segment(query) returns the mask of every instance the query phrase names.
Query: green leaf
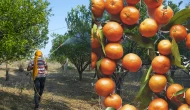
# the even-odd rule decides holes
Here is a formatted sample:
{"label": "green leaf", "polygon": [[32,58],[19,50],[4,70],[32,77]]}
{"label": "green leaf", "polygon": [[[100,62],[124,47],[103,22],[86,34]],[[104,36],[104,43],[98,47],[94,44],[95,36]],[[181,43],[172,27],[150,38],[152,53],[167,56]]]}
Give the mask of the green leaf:
{"label": "green leaf", "polygon": [[141,97],[144,90],[149,80],[146,80],[141,86],[139,91],[136,97],[136,101],[137,100]]}
{"label": "green leaf", "polygon": [[148,70],[146,69],[144,69],[143,72],[143,74],[140,80],[140,81],[142,84],[145,80]]}
{"label": "green leaf", "polygon": [[190,9],[184,9],[180,11],[175,14],[171,19],[168,24],[166,24],[163,28],[162,26],[161,30],[168,31],[169,31],[172,26],[176,24],[182,24],[186,22],[190,19]]}
{"label": "green leaf", "polygon": [[143,83],[139,92],[137,95],[136,99],[135,97],[135,102],[138,102],[139,104],[139,108],[138,106],[139,110],[143,110],[148,107],[148,106],[151,101],[152,96],[152,92],[149,87],[148,82],[150,80],[147,80],[147,81]]}
{"label": "green leaf", "polygon": [[155,45],[154,47],[154,42],[152,41],[148,38],[146,38],[138,34],[139,35],[135,35],[130,34],[126,35],[129,39],[134,41],[140,46],[144,48],[148,49],[148,54],[152,60],[156,55],[155,52],[155,47],[154,49]]}
{"label": "green leaf", "polygon": [[174,82],[172,78],[171,79],[170,75],[166,74],[166,77],[169,84],[173,84]]}
{"label": "green leaf", "polygon": [[101,43],[103,41],[104,37],[104,35],[102,29],[99,29],[98,31],[98,35],[100,36]]}
{"label": "green leaf", "polygon": [[173,96],[177,96],[182,94],[186,92],[188,90],[186,89],[190,89],[189,88],[185,88],[175,93]]}
{"label": "green leaf", "polygon": [[154,49],[148,49],[147,52],[148,50],[148,54],[151,60],[155,59],[153,58],[156,57],[156,54]]}
{"label": "green leaf", "polygon": [[146,38],[140,35],[132,35],[130,34],[125,36],[129,37],[128,38],[136,42],[137,42],[138,45],[145,48],[150,49],[154,49],[154,42],[153,42],[148,38]]}
{"label": "green leaf", "polygon": [[150,66],[146,76],[145,79],[145,81],[149,79],[150,77],[151,72],[152,74],[152,66]]}
{"label": "green leaf", "polygon": [[116,109],[112,107],[108,107],[104,110],[116,110]]}
{"label": "green leaf", "polygon": [[148,83],[149,81],[150,75],[152,72],[152,66],[150,66],[147,72],[146,70],[144,75],[143,73],[143,77],[141,79],[141,84],[140,89],[135,99],[135,102],[139,102],[141,104],[139,105],[142,110],[144,110],[149,104],[151,100],[152,94],[151,95],[152,92],[149,87]]}
{"label": "green leaf", "polygon": [[147,74],[142,77],[143,80],[140,81],[144,81],[140,83],[142,83],[139,91],[136,97],[137,100],[142,94],[144,90],[144,89],[146,86],[148,82],[150,77],[150,73],[152,72],[152,66],[150,66],[148,71]]}
{"label": "green leaf", "polygon": [[96,71],[96,75],[98,78],[103,77],[103,75],[100,70],[100,66],[101,60],[104,58],[102,58],[96,62],[96,67],[97,65]]}
{"label": "green leaf", "polygon": [[152,66],[150,66],[148,70],[144,70],[143,75],[141,79],[141,85],[143,83],[150,78],[150,75],[152,71]]}
{"label": "green leaf", "polygon": [[97,67],[97,71],[99,71],[100,64],[102,59],[98,60],[96,63]]}
{"label": "green leaf", "polygon": [[106,55],[105,50],[104,42],[103,41],[104,37],[102,29],[99,29],[98,32],[99,38],[100,36],[100,41],[99,41],[101,45],[104,55]]}
{"label": "green leaf", "polygon": [[93,26],[93,34],[95,34],[97,30],[97,25],[95,23]]}
{"label": "green leaf", "polygon": [[174,65],[175,65],[184,69],[186,68],[182,65],[181,64],[181,59],[179,51],[178,46],[174,38],[172,38],[172,47],[171,48],[173,57],[174,57],[173,61]]}

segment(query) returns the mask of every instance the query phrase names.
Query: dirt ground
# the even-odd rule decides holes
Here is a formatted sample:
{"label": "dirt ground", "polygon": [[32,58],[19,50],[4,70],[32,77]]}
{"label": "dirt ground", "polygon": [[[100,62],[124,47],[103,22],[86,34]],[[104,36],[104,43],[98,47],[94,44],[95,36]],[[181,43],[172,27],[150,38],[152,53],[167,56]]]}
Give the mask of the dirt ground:
{"label": "dirt ground", "polygon": [[[94,85],[97,79],[93,79],[94,71],[85,71],[83,74],[83,80],[81,81],[78,80],[78,74],[76,70],[70,70],[66,73],[62,73],[59,68],[59,66],[54,65],[55,67],[51,66],[47,77],[46,82],[45,88],[41,104],[39,110],[100,110],[100,102],[99,97],[94,91]],[[32,110],[34,106],[33,101],[33,97],[34,93],[33,88],[33,83],[26,71],[20,73],[16,67],[10,67],[10,80],[5,82],[5,67],[0,65],[0,110]],[[142,73],[138,72],[136,73],[128,73],[125,79],[124,85],[122,91],[123,92],[121,96],[123,100],[123,105],[128,103],[133,104],[133,101],[139,89],[139,85],[140,78]],[[181,84],[185,87],[190,87],[190,77],[184,73],[180,72],[181,71],[176,71],[174,81]]]}
{"label": "dirt ground", "polygon": [[[58,68],[56,69],[50,69],[50,70],[47,77],[46,82],[45,88],[41,103],[40,110],[97,110],[99,109],[98,102],[99,97],[97,96],[93,90],[93,87],[91,83],[93,83],[93,73],[88,72],[88,73],[85,72],[83,76],[83,81],[79,81],[78,78],[78,74],[76,70],[69,70],[68,73],[63,74]],[[33,97],[34,93],[33,88],[33,83],[29,75],[26,74],[29,72],[20,72],[15,68],[10,67],[10,72],[9,81],[5,81],[5,68],[1,66],[0,69],[0,110],[32,110],[34,106],[33,101]]]}

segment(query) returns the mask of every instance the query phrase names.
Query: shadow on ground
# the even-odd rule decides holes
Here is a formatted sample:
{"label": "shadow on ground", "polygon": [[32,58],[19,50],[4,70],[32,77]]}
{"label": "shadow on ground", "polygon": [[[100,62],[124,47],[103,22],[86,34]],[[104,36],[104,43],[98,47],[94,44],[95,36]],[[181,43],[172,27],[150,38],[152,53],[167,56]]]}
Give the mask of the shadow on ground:
{"label": "shadow on ground", "polygon": [[[27,95],[12,94],[7,92],[1,91],[0,92],[0,97],[1,101],[0,102],[0,110],[33,110],[34,105],[33,103],[33,99]],[[55,102],[55,101],[53,102],[46,100],[43,102],[47,104],[44,105],[46,106],[44,110],[47,110],[47,108],[50,110],[61,110],[65,109],[66,110],[70,110],[70,109],[66,104],[65,106],[65,102]],[[42,109],[45,107],[42,107],[44,106],[40,107]]]}
{"label": "shadow on ground", "polygon": [[47,76],[46,85],[46,87],[47,91],[51,92],[56,95],[62,96],[63,95],[68,98],[73,98],[81,100],[89,101],[90,104],[94,104],[91,102],[94,100],[96,104],[97,102],[96,100],[98,97],[94,91],[94,87],[93,85],[96,81],[96,79],[93,80],[93,73],[84,73],[83,76],[83,80],[81,81],[78,80],[78,73],[75,71],[70,71],[67,73],[61,74],[56,73],[52,73]]}

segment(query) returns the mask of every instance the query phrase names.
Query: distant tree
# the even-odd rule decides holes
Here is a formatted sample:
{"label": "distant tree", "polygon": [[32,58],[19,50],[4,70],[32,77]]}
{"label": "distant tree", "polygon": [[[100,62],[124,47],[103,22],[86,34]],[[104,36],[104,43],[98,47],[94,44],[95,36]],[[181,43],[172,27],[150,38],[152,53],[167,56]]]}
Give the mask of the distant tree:
{"label": "distant tree", "polygon": [[[61,48],[63,50],[62,52],[71,62],[76,68],[79,74],[79,79],[81,82],[82,78],[82,74],[83,72],[87,67],[90,63],[91,59],[91,48],[88,48],[91,46],[90,43],[85,41],[82,39],[78,37],[72,37],[68,39],[67,39]],[[90,41],[89,35],[86,35],[87,38],[84,39],[87,39],[89,40],[87,41]],[[84,35],[83,37],[84,38]]]}
{"label": "distant tree", "polygon": [[179,1],[178,4],[173,3],[173,1],[169,0],[170,1],[164,0],[163,4],[166,6],[167,6],[167,5],[171,7],[174,12],[174,14],[180,10],[179,6],[180,8],[180,6],[183,2],[184,1]]}
{"label": "distant tree", "polygon": [[[52,42],[53,44],[51,51],[52,53],[60,44],[60,42],[64,42],[61,47],[54,52],[50,57],[54,59],[62,59],[62,63],[67,57],[74,65],[78,71],[79,75],[79,79],[81,82],[82,78],[82,74],[83,72],[87,67],[90,63],[91,55],[90,35],[91,25],[91,13],[89,8],[86,8],[83,4],[82,6],[78,6],[75,8],[71,9],[70,13],[69,11],[67,17],[65,20],[67,24],[68,32],[64,35],[56,35]],[[66,40],[65,42],[65,38],[69,38]]]}
{"label": "distant tree", "polygon": [[186,8],[190,8],[190,2],[188,2],[185,7]]}
{"label": "distant tree", "polygon": [[59,47],[62,46],[63,41],[64,42],[70,37],[68,33],[66,33],[63,35],[58,34],[54,33],[51,35],[54,39],[52,41],[52,46],[50,52],[51,53],[53,54],[50,55],[50,59],[53,60],[57,61],[58,62],[63,66],[66,59],[65,53],[64,55],[65,50],[62,50],[64,49]]}
{"label": "distant tree", "polygon": [[69,11],[67,17],[65,20],[67,24],[67,27],[69,31],[69,33],[73,35],[73,36],[76,35],[80,36],[80,38],[86,41],[85,39],[86,37],[85,38],[85,33],[89,33],[90,36],[91,24],[91,13],[90,9],[86,8],[87,7],[83,5],[81,6],[78,5],[76,8],[71,9],[70,13]]}

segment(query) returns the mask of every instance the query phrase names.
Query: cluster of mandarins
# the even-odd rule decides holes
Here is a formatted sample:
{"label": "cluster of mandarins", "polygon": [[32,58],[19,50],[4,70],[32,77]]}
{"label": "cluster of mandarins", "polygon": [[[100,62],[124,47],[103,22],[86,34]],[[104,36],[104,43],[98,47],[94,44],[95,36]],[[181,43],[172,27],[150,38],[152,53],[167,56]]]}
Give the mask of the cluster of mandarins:
{"label": "cluster of mandarins", "polygon": [[[183,89],[182,85],[175,83],[168,86],[167,81],[167,79],[165,75],[170,69],[171,65],[170,62],[171,62],[169,58],[168,57],[169,54],[171,54],[171,45],[172,45],[170,41],[168,40],[161,40],[158,44],[158,51],[160,54],[160,55],[155,57],[152,61],[151,65],[154,72],[155,73],[151,76],[148,85],[149,83],[149,88],[155,93],[162,93],[160,92],[166,91],[166,97],[173,102],[177,103],[179,107],[178,110],[184,110],[181,108],[183,108],[187,109],[188,107],[187,103],[188,104],[190,104],[190,89],[189,89],[184,93],[175,96],[174,94],[175,94],[179,91]],[[148,109],[151,110],[155,110],[154,108],[156,107],[163,110],[168,110],[168,104],[164,99],[160,98],[154,98],[150,103]],[[185,98],[186,102],[187,104],[183,104],[182,105],[180,101],[184,98]]]}
{"label": "cluster of mandarins", "polygon": [[[173,10],[168,6],[162,5],[163,0],[144,0],[145,5],[146,4],[149,17],[140,23],[139,23],[140,13],[138,9],[134,6],[141,0],[126,0],[127,6],[124,6],[123,0],[91,0],[92,5],[91,10],[92,8],[92,13],[95,18],[101,18],[104,12],[107,11],[111,15],[119,15],[121,22],[111,21],[107,22],[101,29],[102,29],[105,40],[103,41],[100,40],[100,36],[98,32],[96,32],[96,38],[93,33],[91,36],[91,44],[92,50],[99,48],[101,49],[101,43],[103,42],[105,45],[105,54],[101,60],[99,67],[100,71],[105,77],[98,80],[95,85],[95,89],[96,93],[100,96],[105,97],[103,102],[105,107],[112,107],[118,110],[136,110],[136,108],[132,105],[127,104],[122,107],[122,100],[120,96],[114,93],[115,89],[115,84],[113,80],[109,77],[115,72],[118,61],[120,59],[123,61],[121,63],[123,68],[131,72],[136,72],[140,69],[142,65],[142,61],[140,57],[134,53],[131,53],[124,55],[123,48],[121,44],[121,39],[123,36],[124,32],[122,24],[130,25],[139,24],[139,29],[140,34],[144,37],[150,38],[156,35],[156,34],[161,27],[168,23],[173,16]],[[154,72],[149,81],[149,86],[152,91],[156,93],[162,92],[165,88],[166,90],[166,94],[167,98],[173,100],[178,100],[174,95],[177,91],[184,89],[180,84],[172,84],[166,88],[167,80],[165,74],[169,71],[171,66],[169,57],[167,56],[171,54],[171,47],[172,45],[170,41],[165,39],[158,42],[158,50],[160,55],[155,57],[152,61],[151,65]],[[186,28],[182,25],[178,24],[172,26],[170,30],[170,37],[175,39],[176,42],[180,42],[186,39],[186,45],[190,50],[190,34],[187,34]],[[148,110],[168,110],[168,105],[165,100],[160,98],[155,98],[149,105]],[[99,53],[95,51],[92,51],[91,58],[91,64],[92,68],[95,68],[97,62],[100,57]],[[190,104],[190,89],[188,89],[185,94],[185,97],[187,104]],[[186,104],[181,106],[187,106]]]}
{"label": "cluster of mandarins", "polygon": [[[105,107],[112,107],[116,109],[125,110],[129,109],[132,110],[136,110],[136,109],[133,105],[127,104],[126,103],[123,107],[122,104],[122,99],[119,95],[115,93],[115,84],[113,80],[109,77],[113,74],[116,69],[116,67],[118,60],[122,59],[122,63],[121,63],[123,68],[131,72],[136,72],[141,68],[142,62],[141,58],[137,55],[133,53],[131,53],[124,55],[123,47],[122,47],[121,43],[121,39],[123,35],[124,31],[121,25],[118,22],[112,21],[107,22],[102,28],[103,34],[105,37],[105,43],[104,41],[105,46],[104,51],[105,49],[105,54],[104,58],[101,59],[100,65],[99,67],[100,71],[105,77],[101,78],[96,82],[95,87],[95,92],[100,96],[104,97],[103,103]],[[123,0],[107,0],[105,3],[104,0],[92,0],[92,11],[95,17],[101,17],[105,9],[107,10],[109,14],[116,14],[120,13],[121,10],[126,11],[131,9],[134,10],[137,8],[133,7],[128,8],[130,9],[125,9],[123,6]],[[96,48],[100,48],[102,46],[99,39],[100,37],[97,31],[97,37],[91,37],[91,43],[92,49]],[[99,53],[92,52],[91,61],[92,68],[94,68],[98,59],[97,54]],[[132,19],[133,23],[136,23],[137,22],[139,18],[138,19],[137,17],[135,22]],[[107,6],[108,8],[105,7]],[[124,11],[123,14],[125,13]]]}

